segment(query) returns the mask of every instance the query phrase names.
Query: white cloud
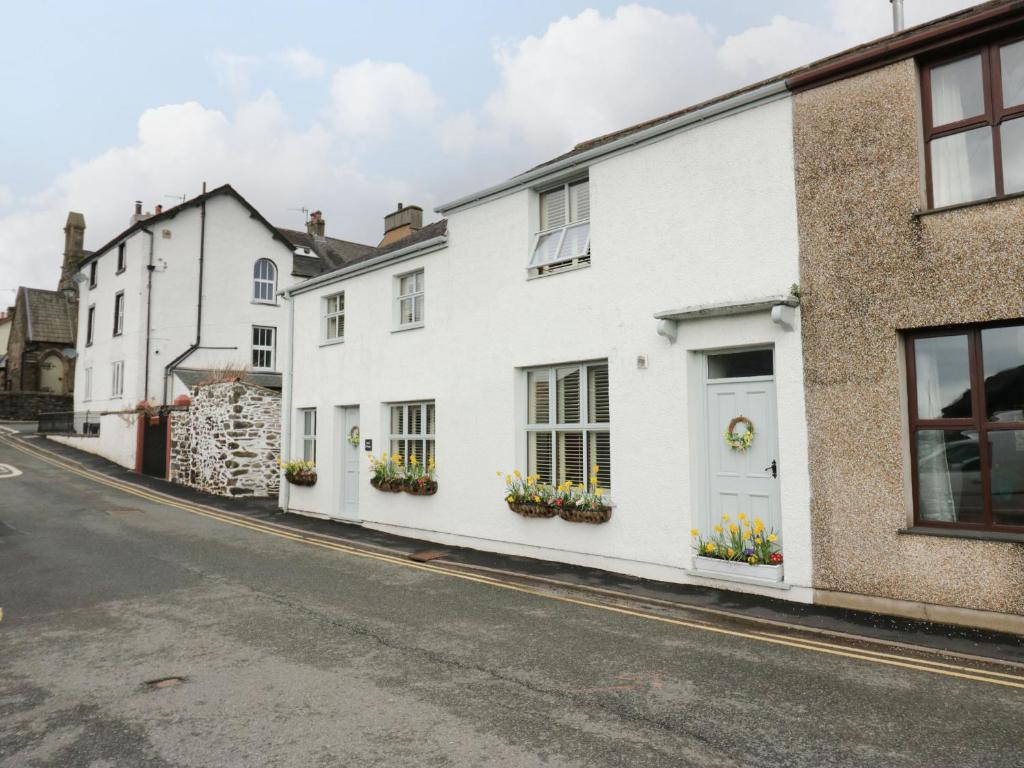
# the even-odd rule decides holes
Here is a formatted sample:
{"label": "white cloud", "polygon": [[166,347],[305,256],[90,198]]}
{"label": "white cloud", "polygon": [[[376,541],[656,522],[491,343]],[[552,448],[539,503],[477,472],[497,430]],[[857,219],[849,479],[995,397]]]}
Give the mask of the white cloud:
{"label": "white cloud", "polygon": [[297,77],[304,79],[315,79],[323,76],[326,70],[326,63],[324,59],[317,57],[307,50],[299,48],[285,51],[281,54],[281,60],[290,71]]}
{"label": "white cloud", "polygon": [[237,98],[242,98],[249,92],[253,73],[260,63],[260,59],[254,56],[237,54],[217,49],[212,56],[218,82]]}
{"label": "white cloud", "polygon": [[351,66],[338,69],[333,76],[331,89],[333,121],[337,130],[343,134],[355,136],[388,134],[402,121],[423,120],[432,116],[438,102],[428,78],[401,63],[364,60]]}

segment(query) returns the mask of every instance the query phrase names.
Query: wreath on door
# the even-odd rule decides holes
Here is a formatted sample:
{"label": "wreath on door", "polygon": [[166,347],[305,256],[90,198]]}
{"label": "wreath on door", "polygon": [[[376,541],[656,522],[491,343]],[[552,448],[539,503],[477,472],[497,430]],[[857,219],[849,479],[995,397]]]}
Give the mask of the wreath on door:
{"label": "wreath on door", "polygon": [[[724,433],[725,442],[734,450],[740,452],[746,451],[752,445],[755,433],[753,424],[749,418],[741,415],[734,418],[730,421],[726,431]],[[737,432],[737,427],[741,424],[745,426],[744,432]]]}
{"label": "wreath on door", "polygon": [[358,447],[360,440],[360,431],[358,426],[353,426],[349,432],[347,438],[348,443],[354,447]]}

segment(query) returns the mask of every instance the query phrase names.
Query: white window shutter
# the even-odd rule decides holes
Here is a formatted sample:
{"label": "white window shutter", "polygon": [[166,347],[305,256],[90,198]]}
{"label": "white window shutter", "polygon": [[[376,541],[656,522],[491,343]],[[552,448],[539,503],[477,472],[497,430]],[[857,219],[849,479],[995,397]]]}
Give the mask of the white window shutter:
{"label": "white window shutter", "polygon": [[589,185],[589,181],[583,181],[569,186],[570,220],[573,223],[589,220],[590,216]]}
{"label": "white window shutter", "polygon": [[562,227],[567,223],[567,210],[565,188],[561,187],[544,193],[540,197],[541,231]]}

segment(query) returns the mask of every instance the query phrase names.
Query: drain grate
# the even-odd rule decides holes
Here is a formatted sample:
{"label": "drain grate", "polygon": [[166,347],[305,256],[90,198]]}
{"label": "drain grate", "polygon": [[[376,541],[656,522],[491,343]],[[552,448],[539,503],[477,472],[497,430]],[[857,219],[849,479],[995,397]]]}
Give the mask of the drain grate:
{"label": "drain grate", "polygon": [[178,676],[171,676],[147,681],[146,680],[145,685],[154,689],[161,689],[175,686],[184,682],[186,678]]}

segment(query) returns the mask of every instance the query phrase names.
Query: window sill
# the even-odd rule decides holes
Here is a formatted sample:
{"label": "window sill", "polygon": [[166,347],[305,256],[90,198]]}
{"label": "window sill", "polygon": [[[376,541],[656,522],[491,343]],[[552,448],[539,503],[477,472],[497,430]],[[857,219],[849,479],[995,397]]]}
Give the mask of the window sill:
{"label": "window sill", "polygon": [[914,218],[922,218],[930,215],[990,204],[1003,201],[1018,199],[1024,197],[1024,192],[1018,192],[999,196],[991,197],[978,200],[964,202],[925,210],[917,211],[912,214]]}
{"label": "window sill", "polygon": [[419,329],[424,328],[425,324],[424,322],[419,322],[399,326],[392,329],[391,333],[397,333],[405,331]]}
{"label": "window sill", "polygon": [[345,340],[344,338],[338,338],[336,339],[331,339],[322,341],[319,346],[322,347],[333,346],[343,344]]}
{"label": "window sill", "polygon": [[115,275],[119,275],[124,273],[126,270],[126,268],[124,268],[117,270],[115,273]]}
{"label": "window sill", "polygon": [[1024,533],[1014,533],[999,531],[952,528],[925,526],[913,526],[909,528],[900,529],[896,532],[902,535],[918,535],[962,539],[1018,543],[1024,543]]}
{"label": "window sill", "polygon": [[112,337],[119,337],[123,335],[123,332],[119,331],[118,332],[114,332],[112,335]]}
{"label": "window sill", "polygon": [[527,280],[533,280],[551,277],[591,267],[589,262],[573,264],[549,271],[537,274],[532,272],[535,268],[528,268]]}
{"label": "window sill", "polygon": [[251,304],[257,305],[274,306],[279,306],[278,302],[274,301],[269,301],[257,300],[253,299],[255,300],[251,300]]}

